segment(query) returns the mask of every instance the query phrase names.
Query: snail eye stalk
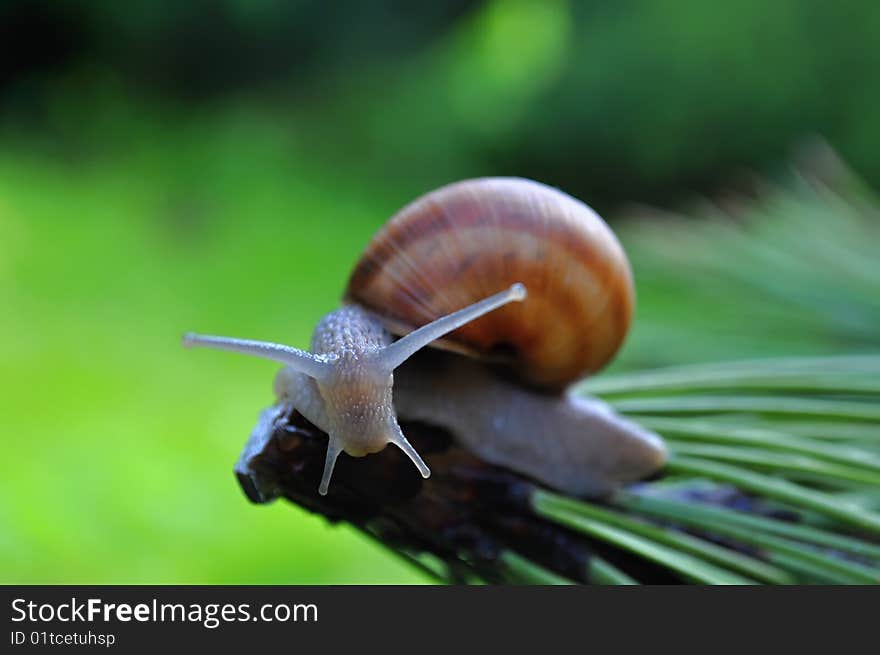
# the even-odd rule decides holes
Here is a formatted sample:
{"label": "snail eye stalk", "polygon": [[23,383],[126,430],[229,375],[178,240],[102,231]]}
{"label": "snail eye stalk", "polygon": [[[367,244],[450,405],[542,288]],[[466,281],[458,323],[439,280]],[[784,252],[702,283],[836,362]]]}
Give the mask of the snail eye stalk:
{"label": "snail eye stalk", "polygon": [[183,337],[184,348],[201,347],[241,353],[277,362],[288,366],[317,380],[323,380],[328,374],[332,365],[332,360],[326,356],[316,356],[306,351],[282,344],[244,339],[188,333]]}
{"label": "snail eye stalk", "polygon": [[464,325],[473,321],[494,310],[511,302],[521,302],[527,297],[527,290],[523,283],[516,283],[507,289],[433,321],[404,336],[381,351],[377,356],[379,363],[390,372],[399,366],[416,352],[429,344]]}

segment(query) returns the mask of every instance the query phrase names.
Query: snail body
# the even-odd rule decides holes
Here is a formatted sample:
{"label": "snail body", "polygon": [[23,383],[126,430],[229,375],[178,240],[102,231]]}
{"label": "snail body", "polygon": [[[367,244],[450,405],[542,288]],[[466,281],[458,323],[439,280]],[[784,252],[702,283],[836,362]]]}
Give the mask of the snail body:
{"label": "snail body", "polygon": [[[614,414],[603,402],[565,393],[571,383],[602,368],[614,355],[624,340],[635,307],[632,277],[624,251],[608,226],[588,206],[553,188],[520,178],[480,178],[445,186],[404,207],[375,236],[353,269],[341,308],[325,316],[315,328],[310,352],[273,343],[188,334],[184,345],[212,347],[255,355],[285,364],[274,382],[279,402],[296,409],[330,437],[320,493],[325,494],[339,452],[362,457],[393,443],[409,456],[424,478],[430,470],[402,433],[397,418],[431,422],[448,429],[461,444],[487,461],[516,470],[560,490],[583,496],[602,495],[621,483],[647,476],[663,465],[667,453],[661,438]],[[450,352],[416,353],[429,344]]]}
{"label": "snail body", "polygon": [[659,437],[617,414],[605,403],[597,399],[564,393],[537,393],[473,359],[458,356],[434,357],[425,356],[406,363],[395,374],[395,406],[401,418],[443,426],[466,448],[485,461],[517,471],[556,489],[581,497],[601,497],[622,483],[638,480],[662,467],[667,452]]}

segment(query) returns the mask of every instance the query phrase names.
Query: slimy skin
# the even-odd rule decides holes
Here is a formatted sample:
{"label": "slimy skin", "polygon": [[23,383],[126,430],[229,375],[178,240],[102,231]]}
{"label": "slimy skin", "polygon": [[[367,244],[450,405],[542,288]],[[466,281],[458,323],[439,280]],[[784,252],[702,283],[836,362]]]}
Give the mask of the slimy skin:
{"label": "slimy skin", "polygon": [[360,457],[383,450],[390,442],[403,449],[425,478],[430,471],[402,433],[397,417],[430,423],[445,428],[466,448],[487,461],[531,477],[548,486],[581,497],[603,496],[619,485],[648,476],[664,464],[668,451],[658,436],[617,415],[600,400],[563,393],[543,393],[521,385],[490,369],[484,362],[447,352],[433,351],[410,357],[433,336],[520,297],[522,290],[514,287],[437,321],[397,341],[374,315],[352,304],[326,315],[315,328],[309,353],[274,344],[209,337],[190,337],[191,345],[206,345],[259,354],[304,356],[324,367],[316,376],[302,371],[297,358],[277,374],[274,388],[280,403],[295,409],[330,436],[324,474],[319,491],[326,493],[338,453]]}
{"label": "slimy skin", "polygon": [[472,359],[447,353],[425,353],[424,357],[411,360],[397,370],[395,388],[395,405],[400,418],[420,421],[444,427],[466,448],[486,461],[531,477],[552,488],[581,497],[603,496],[622,484],[644,478],[662,467],[667,457],[667,448],[659,436],[618,415],[605,403],[597,399],[567,394],[543,394],[519,385]]}
{"label": "slimy skin", "polygon": [[405,437],[398,423],[393,400],[394,370],[419,350],[437,339],[507,303],[524,300],[527,294],[524,285],[517,283],[505,290],[422,326],[396,341],[375,316],[356,305],[348,305],[325,316],[316,327],[312,340],[312,353],[276,343],[222,337],[188,334],[183,339],[185,347],[207,347],[247,354],[287,364],[276,379],[275,388],[278,398],[297,409],[310,421],[329,435],[328,450],[319,493],[326,495],[337,456],[343,451],[357,457],[380,451],[391,442],[408,455],[424,478],[430,476],[430,470]]}

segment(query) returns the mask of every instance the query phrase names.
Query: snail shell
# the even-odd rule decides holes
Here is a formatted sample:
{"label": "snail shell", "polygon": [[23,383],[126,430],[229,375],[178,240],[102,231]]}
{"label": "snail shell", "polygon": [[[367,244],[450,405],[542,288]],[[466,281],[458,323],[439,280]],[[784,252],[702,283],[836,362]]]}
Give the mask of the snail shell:
{"label": "snail shell", "polygon": [[635,309],[631,268],[621,245],[605,222],[587,205],[556,189],[530,180],[515,178],[481,178],[458,182],[428,193],[397,212],[373,238],[353,270],[344,298],[374,311],[391,333],[401,335],[518,282],[524,282],[529,294],[527,302],[509,304],[451,333],[436,346],[484,358],[505,361],[524,383],[550,390],[562,389],[583,376],[594,373],[610,361],[623,343]]}

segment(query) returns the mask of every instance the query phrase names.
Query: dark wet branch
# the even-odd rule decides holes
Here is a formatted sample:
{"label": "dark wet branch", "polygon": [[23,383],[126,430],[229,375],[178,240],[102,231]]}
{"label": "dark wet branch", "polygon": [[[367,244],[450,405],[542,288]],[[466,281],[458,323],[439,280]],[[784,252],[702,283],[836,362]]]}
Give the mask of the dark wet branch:
{"label": "dark wet branch", "polygon": [[456,445],[445,431],[417,423],[403,425],[407,437],[430,464],[432,476],[423,480],[404,454],[394,447],[364,458],[340,457],[328,495],[320,496],[317,491],[323,468],[327,437],[296,412],[287,415],[277,406],[264,411],[235,469],[242,488],[253,503],[266,503],[282,497],[332,521],[348,521],[388,546],[407,554],[429,553],[441,559],[449,569],[443,573],[451,581],[463,577],[463,571],[477,571],[483,579],[498,579],[497,561],[503,550],[514,550],[563,575],[582,581],[590,549],[583,539],[569,534],[565,529],[534,516],[528,503],[533,483],[513,472],[486,464]]}

